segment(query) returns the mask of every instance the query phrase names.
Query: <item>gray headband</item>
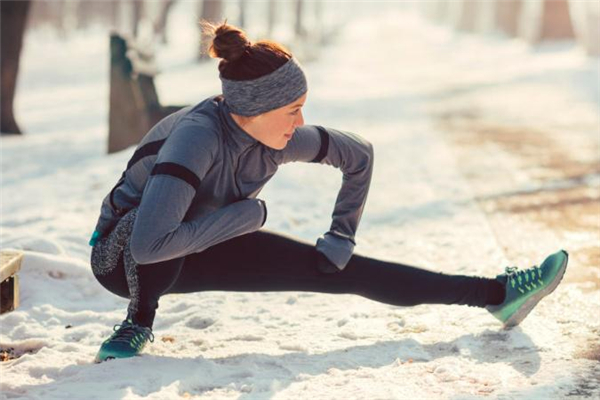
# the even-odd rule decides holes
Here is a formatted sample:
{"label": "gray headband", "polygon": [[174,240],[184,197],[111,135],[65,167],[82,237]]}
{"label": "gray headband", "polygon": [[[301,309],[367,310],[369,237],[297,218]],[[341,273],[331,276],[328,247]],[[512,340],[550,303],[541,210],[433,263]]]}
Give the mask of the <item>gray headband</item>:
{"label": "gray headband", "polygon": [[268,74],[252,80],[231,80],[223,78],[220,73],[219,77],[222,82],[222,91],[231,111],[235,114],[243,116],[254,116],[289,104],[303,95],[307,90],[307,83],[304,71],[296,59],[292,56],[287,62],[276,70]]}

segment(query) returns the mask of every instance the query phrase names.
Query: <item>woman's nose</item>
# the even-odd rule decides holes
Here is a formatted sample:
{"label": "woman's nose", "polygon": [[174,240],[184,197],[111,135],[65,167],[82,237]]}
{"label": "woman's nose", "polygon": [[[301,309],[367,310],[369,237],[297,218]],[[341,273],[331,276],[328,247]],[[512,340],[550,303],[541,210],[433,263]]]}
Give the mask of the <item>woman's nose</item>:
{"label": "woman's nose", "polygon": [[304,125],[304,120],[302,112],[303,111],[299,111],[298,116],[295,121],[295,127],[298,127]]}

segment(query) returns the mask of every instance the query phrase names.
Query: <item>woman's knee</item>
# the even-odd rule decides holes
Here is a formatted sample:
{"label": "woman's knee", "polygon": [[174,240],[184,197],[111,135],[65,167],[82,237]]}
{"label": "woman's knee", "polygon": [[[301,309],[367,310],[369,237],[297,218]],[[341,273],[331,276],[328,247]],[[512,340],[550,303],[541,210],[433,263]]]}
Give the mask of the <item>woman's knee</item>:
{"label": "woman's knee", "polygon": [[129,288],[124,277],[123,276],[123,280],[117,279],[109,274],[105,275],[98,275],[94,273],[94,276],[99,283],[107,290],[112,293],[118,296],[126,299],[130,298]]}
{"label": "woman's knee", "polygon": [[90,261],[92,272],[97,281],[107,290],[121,297],[129,298],[129,291],[125,276],[122,260],[119,253],[112,250],[101,240],[93,247]]}

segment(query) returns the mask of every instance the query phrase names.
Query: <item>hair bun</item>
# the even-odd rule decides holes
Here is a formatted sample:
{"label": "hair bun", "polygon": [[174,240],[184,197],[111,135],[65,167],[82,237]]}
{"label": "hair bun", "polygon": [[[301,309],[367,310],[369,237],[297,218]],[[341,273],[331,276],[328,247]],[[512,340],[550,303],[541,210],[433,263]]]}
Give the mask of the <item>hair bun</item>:
{"label": "hair bun", "polygon": [[208,50],[209,55],[214,58],[221,58],[229,62],[237,60],[243,55],[247,48],[252,46],[252,44],[248,39],[242,30],[234,26],[227,24],[227,20],[220,25],[216,26],[204,21],[200,23],[203,25],[203,33],[207,33],[214,38]]}

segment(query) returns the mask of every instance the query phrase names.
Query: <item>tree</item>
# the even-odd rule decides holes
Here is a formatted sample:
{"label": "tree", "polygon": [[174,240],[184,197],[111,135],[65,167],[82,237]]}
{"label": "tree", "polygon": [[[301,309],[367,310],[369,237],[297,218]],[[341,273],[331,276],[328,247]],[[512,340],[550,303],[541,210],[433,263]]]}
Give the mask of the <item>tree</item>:
{"label": "tree", "polygon": [[[219,23],[221,19],[223,11],[223,5],[221,0],[203,0],[198,4],[201,8],[201,19],[207,21],[211,23]],[[199,60],[205,60],[209,58],[208,54],[205,52],[209,45],[209,42],[212,38],[205,36],[201,30],[200,35],[201,35],[200,46],[198,57]]]}
{"label": "tree", "polygon": [[22,134],[14,116],[13,108],[21,50],[27,19],[28,12],[31,4],[30,0],[23,0],[21,1],[0,1],[0,12],[1,16],[0,21],[0,64],[1,73],[0,106],[1,110],[0,121],[0,134]]}
{"label": "tree", "polygon": [[296,17],[295,24],[295,29],[294,29],[296,37],[299,37],[301,38],[307,35],[304,27],[303,16],[304,4],[303,0],[296,0],[295,7],[295,13]]}
{"label": "tree", "polygon": [[245,0],[239,0],[239,24],[240,28],[245,29],[246,29],[247,19],[247,1]]}
{"label": "tree", "polygon": [[176,1],[177,0],[163,0],[160,9],[159,14],[154,23],[154,30],[155,34],[159,37],[162,44],[167,44],[167,37],[166,33],[168,17],[169,13]]}
{"label": "tree", "polygon": [[142,18],[144,4],[143,0],[133,0],[132,3],[133,10],[132,15],[132,19],[131,21],[132,25],[133,37],[138,37],[139,29],[139,22]]}
{"label": "tree", "polygon": [[275,0],[269,0],[268,4],[267,19],[267,37],[271,37],[275,28],[277,17],[277,5]]}

